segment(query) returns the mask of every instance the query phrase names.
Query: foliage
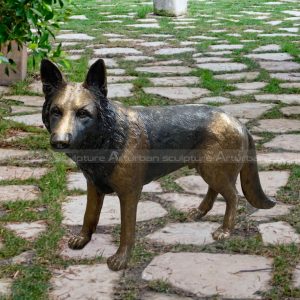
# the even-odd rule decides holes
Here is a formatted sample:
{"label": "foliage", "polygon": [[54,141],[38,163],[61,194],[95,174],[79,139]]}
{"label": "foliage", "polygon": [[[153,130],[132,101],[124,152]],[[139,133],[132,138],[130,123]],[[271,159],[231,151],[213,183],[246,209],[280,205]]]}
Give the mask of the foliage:
{"label": "foliage", "polygon": [[70,13],[70,9],[66,7],[66,4],[72,3],[72,0],[36,0],[32,1],[28,0],[0,0],[0,63],[9,63],[13,66],[13,61],[7,58],[7,54],[5,54],[3,49],[7,47],[7,52],[10,52],[11,48],[11,41],[16,41],[19,47],[26,45],[30,50],[32,54],[34,63],[36,57],[40,57],[51,56],[54,60],[59,57],[62,53],[60,44],[54,51],[51,46],[50,38],[54,36],[53,30],[59,28],[59,22],[63,21]]}

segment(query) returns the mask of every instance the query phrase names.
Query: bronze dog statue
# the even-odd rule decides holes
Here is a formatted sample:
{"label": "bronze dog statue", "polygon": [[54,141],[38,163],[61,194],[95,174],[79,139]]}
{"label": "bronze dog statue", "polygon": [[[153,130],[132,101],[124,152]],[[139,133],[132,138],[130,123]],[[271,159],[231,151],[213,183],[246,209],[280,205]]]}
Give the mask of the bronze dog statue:
{"label": "bronze dog statue", "polygon": [[[121,212],[121,232],[120,245],[116,253],[107,260],[110,269],[119,270],[126,267],[135,241],[136,211],[143,185],[185,166],[196,169],[209,186],[207,194],[198,209],[191,210],[190,216],[197,218],[204,216],[210,211],[218,194],[222,195],[226,201],[226,210],[223,225],[212,234],[215,240],[227,238],[234,227],[238,195],[235,186],[238,174],[240,174],[242,187],[245,197],[254,207],[266,209],[275,206],[275,201],[264,194],[260,183],[256,161],[255,144],[247,129],[237,120],[217,108],[203,105],[182,105],[150,108],[142,107],[126,107],[119,103],[107,100],[107,79],[104,61],[100,59],[90,67],[84,84],[66,83],[59,69],[51,61],[43,60],[41,64],[41,77],[45,99],[43,110],[43,121],[51,136],[50,141],[53,148],[64,152],[75,161],[87,180],[87,203],[82,230],[79,235],[69,239],[69,246],[73,249],[81,249],[89,242],[97,226],[105,194],[116,192],[120,200]],[[104,153],[109,154],[116,150],[119,156],[110,162],[102,161],[78,160],[78,155],[91,153],[92,158]],[[239,161],[218,161],[217,157],[227,151],[237,153],[246,159]],[[137,162],[133,159],[142,155],[149,158],[157,155],[160,159],[169,156],[176,157],[176,161],[154,161],[143,159]],[[195,157],[197,160],[179,159],[182,157]]]}

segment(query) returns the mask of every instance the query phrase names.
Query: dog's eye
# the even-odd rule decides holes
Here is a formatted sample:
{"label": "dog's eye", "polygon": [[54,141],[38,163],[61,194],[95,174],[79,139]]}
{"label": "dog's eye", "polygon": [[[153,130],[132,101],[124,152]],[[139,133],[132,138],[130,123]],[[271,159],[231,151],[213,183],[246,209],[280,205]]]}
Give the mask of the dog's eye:
{"label": "dog's eye", "polygon": [[81,109],[77,111],[76,116],[80,118],[85,118],[90,117],[90,113],[86,110],[85,109]]}
{"label": "dog's eye", "polygon": [[51,110],[51,114],[57,116],[61,116],[62,114],[61,110],[57,107],[53,107]]}

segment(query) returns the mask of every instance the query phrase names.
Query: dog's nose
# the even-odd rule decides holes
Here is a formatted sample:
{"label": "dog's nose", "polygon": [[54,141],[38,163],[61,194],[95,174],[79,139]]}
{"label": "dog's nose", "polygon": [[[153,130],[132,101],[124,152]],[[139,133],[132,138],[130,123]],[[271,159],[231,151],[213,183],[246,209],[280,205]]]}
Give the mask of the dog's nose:
{"label": "dog's nose", "polygon": [[71,139],[72,137],[70,133],[62,134],[57,134],[55,133],[51,135],[50,142],[52,147],[56,149],[65,149],[69,147],[71,142]]}

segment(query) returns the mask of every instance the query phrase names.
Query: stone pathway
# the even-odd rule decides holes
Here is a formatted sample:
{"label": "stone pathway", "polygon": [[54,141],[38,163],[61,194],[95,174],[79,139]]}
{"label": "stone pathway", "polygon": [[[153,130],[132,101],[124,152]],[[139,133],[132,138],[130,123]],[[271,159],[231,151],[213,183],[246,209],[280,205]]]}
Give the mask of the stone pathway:
{"label": "stone pathway", "polygon": [[[79,74],[99,58],[104,58],[107,68],[109,98],[131,105],[211,104],[240,119],[255,136],[262,188],[268,196],[276,198],[278,204],[270,210],[255,209],[245,200],[238,177],[236,186],[240,196],[235,229],[228,241],[214,241],[211,235],[222,223],[226,207],[224,199],[219,195],[211,211],[201,220],[194,222],[187,219],[187,213],[201,203],[208,189],[206,182],[193,170],[184,169],[144,186],[137,216],[137,244],[128,270],[124,272],[112,272],[107,268],[106,259],[117,251],[119,240],[120,209],[117,195],[106,195],[99,223],[90,243],[82,250],[70,250],[67,240],[81,229],[86,203],[86,180],[73,164],[48,148],[48,137],[41,119],[43,100],[41,82],[35,76],[20,92],[17,88],[0,87],[0,267],[0,297],[10,297],[12,290],[20,294],[19,298],[29,294],[27,267],[32,267],[37,283],[29,288],[31,292],[42,286],[42,296],[35,298],[66,299],[140,299],[145,300],[232,299],[300,299],[299,167],[300,163],[300,75],[299,50],[300,4],[298,0],[258,1],[254,4],[245,0],[241,0],[239,5],[229,7],[227,0],[189,0],[189,15],[177,18],[159,17],[152,14],[152,1],[144,2],[135,0],[115,1],[94,0],[86,2],[80,1],[55,37],[72,62],[72,69],[68,74],[79,80],[83,74]],[[41,276],[44,270],[51,273],[51,279]],[[279,259],[285,267],[278,266]]]}
{"label": "stone pathway", "polygon": [[142,278],[147,281],[160,280],[164,280],[177,287],[185,291],[190,292],[199,297],[212,297],[217,294],[225,298],[248,299],[258,299],[257,292],[262,292],[267,290],[269,282],[271,278],[272,260],[264,257],[247,255],[211,254],[207,253],[166,253],[155,258],[147,267],[142,274]]}

